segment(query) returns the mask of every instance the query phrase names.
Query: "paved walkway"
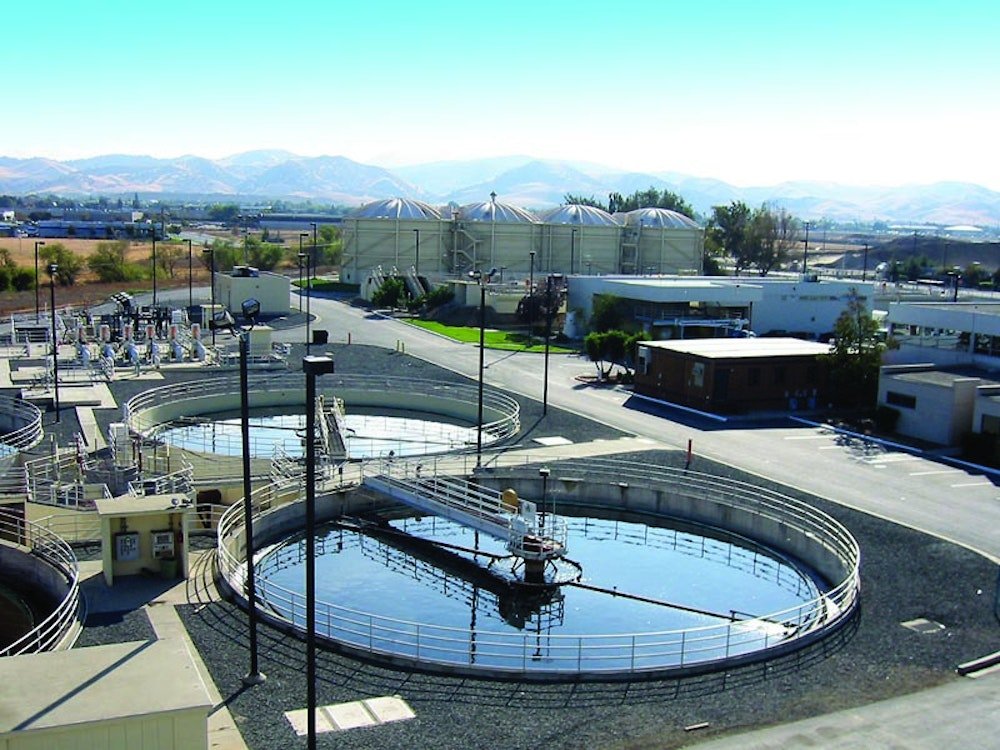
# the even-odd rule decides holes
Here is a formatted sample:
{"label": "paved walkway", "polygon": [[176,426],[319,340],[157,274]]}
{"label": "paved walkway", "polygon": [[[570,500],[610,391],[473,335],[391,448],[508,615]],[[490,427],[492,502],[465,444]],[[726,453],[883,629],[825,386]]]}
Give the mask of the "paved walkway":
{"label": "paved walkway", "polygon": [[742,733],[702,743],[690,742],[700,750],[794,750],[818,748],[825,750],[938,750],[944,748],[998,748],[1000,743],[996,727],[1000,709],[1000,670],[995,670],[976,679],[965,679],[936,688],[814,718]]}

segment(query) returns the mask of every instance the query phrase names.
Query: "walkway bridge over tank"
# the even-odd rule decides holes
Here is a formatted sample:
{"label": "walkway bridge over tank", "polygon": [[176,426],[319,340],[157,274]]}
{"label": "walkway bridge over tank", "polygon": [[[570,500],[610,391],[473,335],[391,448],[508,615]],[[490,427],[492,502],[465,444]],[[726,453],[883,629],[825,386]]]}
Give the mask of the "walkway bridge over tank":
{"label": "walkway bridge over tank", "polygon": [[363,484],[413,508],[454,521],[503,541],[511,554],[528,562],[540,562],[564,556],[567,550],[567,525],[565,519],[550,513],[539,512],[536,503],[518,497],[512,490],[498,491],[478,485],[474,479],[447,473],[445,463],[385,459],[367,464],[364,471]]}

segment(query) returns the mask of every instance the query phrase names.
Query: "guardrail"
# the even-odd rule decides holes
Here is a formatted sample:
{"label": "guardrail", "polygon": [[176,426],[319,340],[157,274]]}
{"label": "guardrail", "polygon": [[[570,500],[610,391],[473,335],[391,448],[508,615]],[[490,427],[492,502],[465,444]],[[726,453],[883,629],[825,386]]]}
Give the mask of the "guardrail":
{"label": "guardrail", "polygon": [[0,514],[0,543],[12,544],[24,550],[58,570],[66,578],[67,586],[65,595],[52,613],[30,631],[16,641],[0,651],[0,656],[9,656],[42,651],[56,650],[62,645],[76,624],[80,605],[79,566],[73,550],[65,540],[41,526],[9,515]]}
{"label": "guardrail", "polygon": [[[474,385],[396,377],[333,376],[322,378],[321,386],[323,394],[333,394],[350,408],[353,400],[363,401],[365,405],[383,405],[395,408],[404,400],[416,405],[427,405],[426,411],[443,414],[462,415],[474,423],[478,406],[478,386]],[[174,407],[183,401],[202,401],[216,397],[231,397],[240,390],[237,377],[224,375],[150,389],[129,400],[124,407],[124,420],[132,432],[154,437],[169,421],[164,422],[158,414],[168,405]],[[506,440],[520,430],[520,403],[499,390],[486,387],[483,393],[484,414],[487,418],[482,427],[484,433],[492,442]],[[250,393],[303,392],[304,376],[296,371],[266,374],[252,373],[248,382]],[[198,444],[186,440],[182,448],[205,453],[230,456],[242,454],[241,438],[238,427],[230,435],[218,432],[206,433]],[[272,440],[260,441],[251,434],[251,455],[271,456],[277,446],[288,453],[290,446]],[[182,411],[187,419],[196,419],[200,411],[196,403]],[[296,434],[289,442],[299,446],[302,438]],[[287,406],[304,409],[304,403],[291,403]]]}
{"label": "guardrail", "polygon": [[[565,635],[541,633],[516,633],[450,628],[355,610],[324,601],[315,602],[319,635],[346,648],[395,661],[462,671],[521,675],[557,679],[585,676],[603,677],[655,672],[702,671],[759,659],[806,645],[842,624],[854,611],[860,595],[860,551],[854,538],[832,517],[796,499],[743,482],[685,471],[604,459],[556,463],[559,473],[580,482],[595,482],[627,488],[649,488],[731,508],[773,521],[817,546],[817,554],[832,555],[843,575],[830,588],[805,602],[783,610],[708,626],[655,632],[639,632],[611,635]],[[242,513],[231,508],[220,523],[218,547],[219,570],[236,592],[242,592],[246,566],[245,548],[241,547]],[[264,615],[285,626],[304,628],[305,595],[257,578],[258,606]],[[255,514],[267,505],[254,499]],[[530,462],[523,456],[515,459],[519,467]],[[492,476],[506,477],[499,468]]]}
{"label": "guardrail", "polygon": [[42,438],[41,412],[35,405],[3,394],[0,398],[0,413],[5,421],[10,423],[10,430],[0,435],[0,446],[7,447],[16,451],[23,451],[28,450],[38,444]]}

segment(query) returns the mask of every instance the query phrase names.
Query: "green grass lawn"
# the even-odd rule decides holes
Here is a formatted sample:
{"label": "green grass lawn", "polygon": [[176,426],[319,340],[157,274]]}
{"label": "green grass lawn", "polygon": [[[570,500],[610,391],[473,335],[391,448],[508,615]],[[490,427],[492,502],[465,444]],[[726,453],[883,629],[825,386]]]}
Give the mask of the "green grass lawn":
{"label": "green grass lawn", "polygon": [[[529,347],[527,334],[519,332],[500,331],[491,329],[486,329],[484,337],[485,348],[504,350],[538,352],[544,352],[544,341],[536,336]],[[448,326],[436,322],[416,319],[404,320],[410,324],[448,337],[466,343],[478,343],[480,335],[479,327]],[[550,344],[549,351],[553,353],[574,353],[576,349]]]}

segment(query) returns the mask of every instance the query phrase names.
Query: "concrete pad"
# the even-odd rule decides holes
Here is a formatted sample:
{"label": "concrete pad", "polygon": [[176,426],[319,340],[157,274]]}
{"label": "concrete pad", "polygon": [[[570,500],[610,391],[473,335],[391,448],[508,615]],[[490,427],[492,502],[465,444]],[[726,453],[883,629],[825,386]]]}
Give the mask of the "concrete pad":
{"label": "concrete pad", "polygon": [[[398,696],[387,696],[317,707],[316,712],[316,733],[346,730],[372,726],[415,718],[415,713],[405,701]],[[300,709],[284,713],[295,733],[301,736],[307,735],[307,709]]]}
{"label": "concrete pad", "polygon": [[318,711],[317,722],[317,731],[319,724],[319,715],[326,714],[334,727],[340,731],[367,726],[374,726],[380,722],[369,712],[363,702],[350,702],[326,706]]}
{"label": "concrete pad", "polygon": [[88,451],[93,452],[100,450],[107,447],[107,443],[97,424],[93,407],[83,406],[77,406],[76,411],[77,419],[80,426],[80,432],[86,442]]}
{"label": "concrete pad", "polygon": [[[285,712],[285,716],[292,728],[298,736],[306,736],[308,732],[308,720],[306,708],[297,710]],[[332,722],[330,718],[321,707],[316,710],[316,729],[317,733],[321,733],[333,731],[339,729]]]}
{"label": "concrete pad", "polygon": [[381,723],[386,723],[411,719],[416,717],[415,713],[409,705],[401,698],[396,696],[367,699],[363,702],[372,715]]}
{"label": "concrete pad", "polygon": [[572,441],[560,436],[554,436],[552,437],[547,437],[535,438],[534,442],[538,443],[547,447],[571,445]]}

